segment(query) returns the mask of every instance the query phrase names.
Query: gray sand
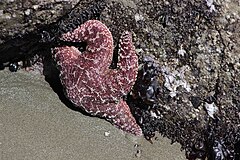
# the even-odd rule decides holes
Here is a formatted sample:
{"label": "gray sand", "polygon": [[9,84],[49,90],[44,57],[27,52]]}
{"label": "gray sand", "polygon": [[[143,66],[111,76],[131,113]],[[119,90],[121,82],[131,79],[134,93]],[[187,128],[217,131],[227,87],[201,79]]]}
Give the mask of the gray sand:
{"label": "gray sand", "polygon": [[[41,75],[20,71],[13,73],[6,70],[0,72],[0,160],[41,160],[92,159],[90,160],[99,159],[112,159],[167,160],[185,160],[184,152],[180,152],[180,144],[175,144],[171,145],[169,140],[160,136],[151,144],[142,137],[137,137],[127,134],[116,128],[106,121],[98,118],[86,116],[79,112],[74,111],[65,106],[59,99],[57,95]],[[139,149],[141,154],[136,154]],[[105,133],[111,133],[108,135]]]}

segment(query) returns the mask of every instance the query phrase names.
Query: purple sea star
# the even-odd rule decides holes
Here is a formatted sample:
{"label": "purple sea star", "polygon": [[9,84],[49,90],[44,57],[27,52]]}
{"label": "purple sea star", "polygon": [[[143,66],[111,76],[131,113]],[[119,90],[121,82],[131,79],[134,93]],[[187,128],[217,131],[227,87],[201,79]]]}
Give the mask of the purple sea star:
{"label": "purple sea star", "polygon": [[62,35],[61,40],[73,42],[87,42],[86,50],[81,53],[75,46],[66,46],[54,48],[54,57],[60,71],[60,79],[65,89],[66,95],[74,105],[81,108],[92,115],[103,117],[119,128],[127,132],[137,135],[142,135],[142,131],[131,113],[128,104],[121,98],[130,91],[136,80],[138,65],[138,58],[136,54],[134,45],[132,43],[132,38],[130,32],[125,32],[121,35],[119,43],[119,60],[117,69],[109,69],[113,56],[113,39],[111,33],[105,25],[99,21],[95,20],[89,20],[73,31]]}

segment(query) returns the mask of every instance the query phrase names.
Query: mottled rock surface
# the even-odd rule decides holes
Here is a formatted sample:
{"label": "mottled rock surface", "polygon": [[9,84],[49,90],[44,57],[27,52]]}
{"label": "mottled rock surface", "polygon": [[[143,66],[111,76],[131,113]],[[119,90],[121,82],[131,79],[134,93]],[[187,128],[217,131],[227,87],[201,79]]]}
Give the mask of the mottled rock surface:
{"label": "mottled rock surface", "polygon": [[1,1],[0,4],[0,40],[1,43],[5,42],[6,40],[10,39],[15,36],[23,35],[27,32],[33,31],[35,28],[36,30],[38,26],[46,25],[52,23],[68,12],[77,4],[78,0],[73,0],[69,1],[63,0],[30,0],[26,1],[14,0],[7,0],[5,1]]}
{"label": "mottled rock surface", "polygon": [[[240,35],[240,5],[238,1],[221,0],[221,1],[200,0],[188,1],[169,0],[157,1],[153,0],[111,1],[109,0],[106,7],[98,18],[109,27],[115,42],[119,39],[121,33],[125,30],[133,31],[135,34],[134,40],[140,61],[138,81],[128,98],[128,102],[132,109],[134,115],[141,126],[146,137],[151,138],[156,131],[181,144],[185,150],[189,159],[200,158],[204,159],[206,156],[210,159],[224,158],[229,159],[239,158],[240,132],[240,115],[239,117],[240,105]],[[3,53],[0,52],[0,58]]]}

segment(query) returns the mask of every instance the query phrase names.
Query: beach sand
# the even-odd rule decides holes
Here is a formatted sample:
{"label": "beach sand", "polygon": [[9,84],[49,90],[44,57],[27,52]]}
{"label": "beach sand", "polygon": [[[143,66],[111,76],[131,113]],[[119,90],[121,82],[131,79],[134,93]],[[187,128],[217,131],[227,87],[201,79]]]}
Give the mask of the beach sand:
{"label": "beach sand", "polygon": [[185,153],[180,151],[180,145],[176,143],[172,144],[170,140],[159,135],[157,140],[153,140],[153,144],[141,137],[137,137],[127,134],[113,126],[108,122],[103,119],[87,116],[81,113],[68,108],[65,104],[61,102],[58,96],[40,74],[34,74],[21,70],[15,73],[5,70],[0,72],[0,160],[68,160],[66,159],[74,160],[80,159],[93,160],[97,159],[104,160],[121,160],[125,159],[142,160],[185,160]]}

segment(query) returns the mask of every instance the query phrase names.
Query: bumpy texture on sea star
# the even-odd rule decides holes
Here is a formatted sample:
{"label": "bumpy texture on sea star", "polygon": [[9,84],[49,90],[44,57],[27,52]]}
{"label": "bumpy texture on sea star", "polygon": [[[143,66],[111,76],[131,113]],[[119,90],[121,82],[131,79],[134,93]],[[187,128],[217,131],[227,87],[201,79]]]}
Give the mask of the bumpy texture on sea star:
{"label": "bumpy texture on sea star", "polygon": [[122,98],[125,95],[130,91],[136,80],[138,65],[138,58],[136,54],[134,45],[132,43],[132,38],[130,32],[124,32],[120,38],[119,45],[118,69],[109,69],[113,56],[113,39],[111,33],[105,25],[99,21],[95,20],[89,20],[73,31],[62,35],[61,40],[71,42],[87,42],[86,50],[81,53],[75,46],[66,46],[54,48],[54,57],[60,71],[60,78],[66,92],[66,95],[74,105],[83,109],[92,115],[103,117],[119,128],[127,132],[137,135],[141,135],[142,131],[132,115],[128,105]]}

